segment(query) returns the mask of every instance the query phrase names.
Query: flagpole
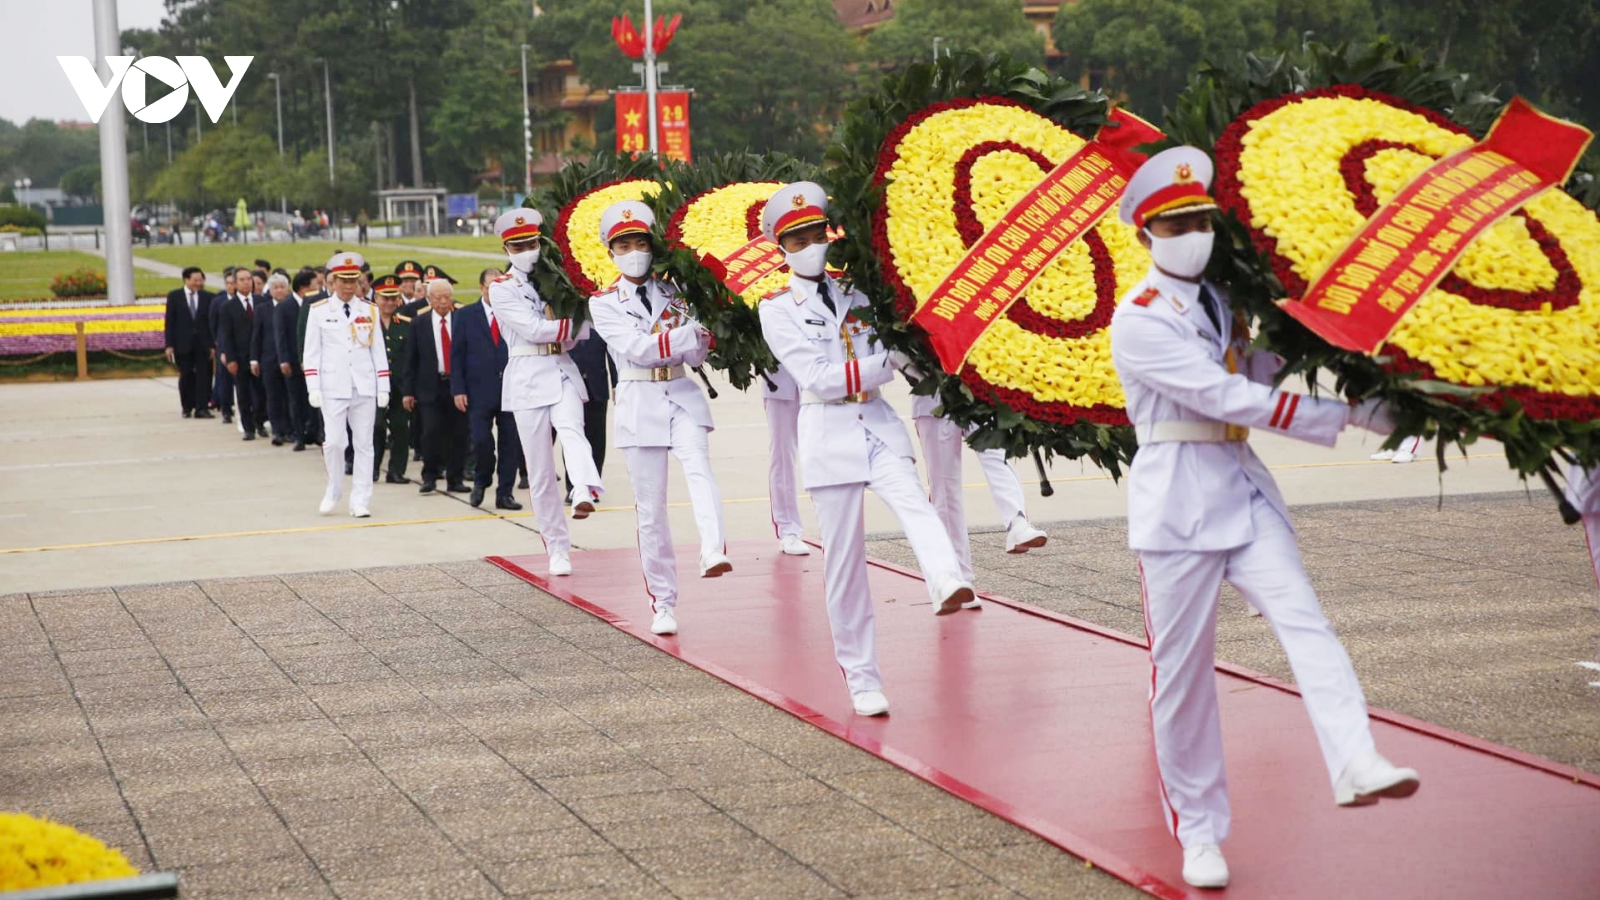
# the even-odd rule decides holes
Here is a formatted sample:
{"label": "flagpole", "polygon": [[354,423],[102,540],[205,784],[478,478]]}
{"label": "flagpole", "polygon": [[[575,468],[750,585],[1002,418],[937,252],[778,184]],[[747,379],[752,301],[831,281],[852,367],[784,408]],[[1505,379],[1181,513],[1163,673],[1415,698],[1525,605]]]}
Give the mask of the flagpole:
{"label": "flagpole", "polygon": [[657,127],[657,85],[656,56],[653,33],[653,13],[652,0],[645,0],[644,25],[645,50],[644,57],[647,106],[648,147],[652,155],[659,155]]}

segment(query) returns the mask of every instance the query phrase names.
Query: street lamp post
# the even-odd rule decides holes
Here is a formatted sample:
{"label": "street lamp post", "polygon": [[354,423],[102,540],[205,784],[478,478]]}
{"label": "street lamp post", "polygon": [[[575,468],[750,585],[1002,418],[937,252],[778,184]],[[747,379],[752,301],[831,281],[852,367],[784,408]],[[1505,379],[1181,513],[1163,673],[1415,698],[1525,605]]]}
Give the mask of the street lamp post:
{"label": "street lamp post", "polygon": [[24,177],[14,181],[14,186],[19,196],[19,201],[25,208],[29,206],[27,196],[27,192],[31,187],[32,183],[31,178]]}
{"label": "street lamp post", "polygon": [[[279,72],[269,72],[267,76],[273,81],[274,86],[277,122],[277,128],[278,150],[281,162],[284,155],[283,123],[281,97],[281,82]],[[280,197],[281,211],[285,216],[287,212],[286,197]]]}
{"label": "street lamp post", "polygon": [[325,98],[329,178],[330,185],[334,183],[335,175],[334,124],[333,106],[331,96],[331,80],[329,72],[329,64],[326,58],[318,58],[314,61],[321,63],[324,69],[324,92]]}
{"label": "street lamp post", "polygon": [[522,102],[524,114],[525,173],[525,196],[532,194],[533,151],[531,125],[531,110],[529,94],[527,55],[530,48],[529,44],[523,43],[521,48]]}
{"label": "street lamp post", "polygon": [[940,44],[946,41],[941,37],[935,37],[932,39],[933,53],[933,61],[936,65],[939,54]]}

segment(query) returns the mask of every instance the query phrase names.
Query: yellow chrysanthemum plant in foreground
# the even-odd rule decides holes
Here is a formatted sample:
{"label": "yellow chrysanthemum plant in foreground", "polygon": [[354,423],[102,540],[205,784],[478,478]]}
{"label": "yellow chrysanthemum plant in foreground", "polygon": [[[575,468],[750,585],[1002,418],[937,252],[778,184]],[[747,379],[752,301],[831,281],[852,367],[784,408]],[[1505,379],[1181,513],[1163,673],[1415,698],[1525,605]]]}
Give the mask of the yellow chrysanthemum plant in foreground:
{"label": "yellow chrysanthemum plant in foreground", "polygon": [[[1411,435],[1437,436],[1440,466],[1448,443],[1464,446],[1486,436],[1502,442],[1510,466],[1554,485],[1560,457],[1600,464],[1595,420],[1600,419],[1600,220],[1592,208],[1558,185],[1489,215],[1464,205],[1472,178],[1462,177],[1431,202],[1445,210],[1429,224],[1402,222],[1424,236],[1411,251],[1423,256],[1409,271],[1381,269],[1395,235],[1374,237],[1400,201],[1438,177],[1436,164],[1479,145],[1497,122],[1549,121],[1521,106],[1515,120],[1504,102],[1481,93],[1419,52],[1383,44],[1332,48],[1311,44],[1288,56],[1250,59],[1239,71],[1203,68],[1168,119],[1166,131],[1180,142],[1214,146],[1218,174],[1213,189],[1225,216],[1208,275],[1228,286],[1232,299],[1259,319],[1258,341],[1286,358],[1285,374],[1331,372],[1347,398],[1379,396],[1391,402],[1400,426],[1389,445]],[[1391,330],[1378,332],[1371,348],[1325,340],[1285,313],[1283,304],[1314,298],[1319,308],[1342,313],[1340,298],[1375,297],[1398,301],[1407,290],[1420,300],[1379,304],[1401,314]],[[1384,272],[1363,294],[1327,288],[1345,273]],[[1460,253],[1437,280],[1415,279],[1435,251]],[[1448,231],[1466,220],[1492,222],[1458,245]],[[1348,266],[1352,253],[1372,247],[1373,266]]]}
{"label": "yellow chrysanthemum plant in foreground", "polygon": [[[852,103],[829,151],[825,176],[837,222],[846,234],[829,257],[872,302],[872,317],[885,343],[910,355],[927,377],[914,389],[938,393],[945,416],[975,429],[970,440],[974,448],[1002,447],[1013,457],[1036,451],[1090,460],[1116,475],[1135,449],[1110,351],[1108,324],[1118,298],[1145,274],[1149,261],[1133,230],[1107,215],[1080,235],[1052,244],[1039,256],[1032,241],[1062,225],[1067,214],[1081,211],[1084,225],[1114,206],[1127,175],[1089,166],[1063,186],[1062,196],[1101,177],[1105,190],[1085,206],[1046,201],[1053,217],[1024,217],[1019,213],[1059,166],[1081,153],[1112,112],[1105,97],[1007,59],[968,53],[903,69],[884,79],[879,91]],[[969,324],[959,342],[923,329],[940,308]],[[978,293],[965,291],[961,279],[969,273],[986,281]],[[969,302],[958,314],[955,299]]]}
{"label": "yellow chrysanthemum plant in foreground", "polygon": [[671,163],[665,171],[662,189],[651,202],[658,224],[657,271],[677,285],[696,319],[716,336],[708,363],[723,372],[735,388],[767,390],[771,382],[762,375],[777,366],[762,337],[756,310],[762,298],[788,284],[789,274],[779,250],[761,237],[761,215],[768,198],[786,183],[819,178],[815,167],[782,154],[739,153],[701,156],[693,164]]}
{"label": "yellow chrysanthemum plant in foreground", "polygon": [[139,873],[120,851],[70,827],[21,813],[0,813],[0,892],[132,877]]}

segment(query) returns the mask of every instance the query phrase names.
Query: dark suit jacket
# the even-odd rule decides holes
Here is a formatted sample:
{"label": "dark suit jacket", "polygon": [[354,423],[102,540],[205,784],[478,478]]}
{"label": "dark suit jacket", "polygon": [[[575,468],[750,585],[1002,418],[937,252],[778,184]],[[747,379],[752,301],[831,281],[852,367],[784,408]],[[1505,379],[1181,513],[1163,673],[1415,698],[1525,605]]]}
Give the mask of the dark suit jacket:
{"label": "dark suit jacket", "polygon": [[466,394],[469,399],[469,408],[500,408],[501,382],[508,358],[508,347],[503,337],[496,345],[486,311],[481,301],[459,309],[451,318],[453,325],[452,336],[451,388],[454,395]]}
{"label": "dark suit jacket", "polygon": [[323,299],[327,299],[329,295],[325,290],[305,297],[297,314],[295,329],[293,360],[297,368],[301,366],[303,359],[303,351],[310,306]]}
{"label": "dark suit jacket", "polygon": [[225,310],[236,298],[232,295],[224,293],[217,295],[213,303],[209,320],[212,344],[219,354],[226,353],[224,332]]}
{"label": "dark suit jacket", "polygon": [[[270,315],[270,300],[252,295],[242,294],[223,305],[221,312],[222,321],[219,330],[219,351],[226,354],[228,362],[237,362],[247,367],[251,357],[256,321]],[[251,301],[253,314],[247,313],[244,302],[247,297]]]}
{"label": "dark suit jacket", "polygon": [[289,362],[298,367],[299,363],[298,346],[296,342],[296,327],[301,304],[293,294],[285,303],[274,307],[272,319],[272,330],[271,339],[274,343],[276,356],[280,363]]}
{"label": "dark suit jacket", "polygon": [[213,294],[202,289],[198,294],[197,313],[192,316],[188,307],[186,289],[180,288],[168,293],[164,325],[165,345],[177,352],[195,352],[211,348],[213,344],[210,311],[214,298]]}
{"label": "dark suit jacket", "polygon": [[259,362],[264,370],[268,367],[277,368],[284,359],[279,353],[277,335],[279,328],[280,310],[285,307],[294,307],[295,303],[292,297],[285,300],[282,304],[278,304],[269,296],[264,298],[262,304],[258,307],[253,325],[250,360]]}
{"label": "dark suit jacket", "polygon": [[[419,403],[433,402],[443,393],[449,389],[449,384],[438,377],[438,357],[434,333],[434,323],[435,313],[430,309],[413,319],[405,343],[406,347],[408,396],[414,396]],[[460,315],[459,311],[450,317],[452,350],[456,339]]]}

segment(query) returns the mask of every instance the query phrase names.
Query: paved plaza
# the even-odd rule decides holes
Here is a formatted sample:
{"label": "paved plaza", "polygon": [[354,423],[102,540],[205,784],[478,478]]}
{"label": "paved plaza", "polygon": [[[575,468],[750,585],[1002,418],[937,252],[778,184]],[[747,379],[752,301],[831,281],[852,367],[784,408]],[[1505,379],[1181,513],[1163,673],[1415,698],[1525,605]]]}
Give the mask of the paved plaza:
{"label": "paved plaza", "polygon": [[[179,872],[186,897],[1134,897],[1142,894],[1023,831],[658,651],[481,561],[484,555],[539,551],[527,518],[483,515],[456,501],[379,484],[371,525],[316,514],[317,455],[242,443],[220,423],[179,420],[168,380],[0,387],[0,697],[0,807],[55,817],[123,848],[138,867]],[[1562,526],[1547,495],[1524,493],[1486,447],[1439,479],[1430,464],[1369,464],[1370,443],[1353,433],[1332,451],[1263,438],[1256,443],[1290,496],[1310,573],[1374,704],[1577,767],[1600,772],[1600,610],[1580,531]],[[1121,488],[1074,464],[1055,464],[1056,496],[1044,501],[1030,485],[1030,511],[1053,535],[1043,551],[1008,557],[975,465],[967,480],[978,587],[1129,633],[1142,633],[1137,576],[1125,543]],[[760,405],[730,390],[713,407],[720,425],[711,445],[733,537],[768,534]],[[1219,657],[1283,678],[1290,674],[1267,625],[1227,591],[1219,626]],[[631,546],[634,520],[621,454],[612,451],[604,512],[574,528],[579,548]],[[875,501],[868,506],[873,555],[906,564],[910,554]],[[693,539],[686,508],[673,509],[679,543]]]}

